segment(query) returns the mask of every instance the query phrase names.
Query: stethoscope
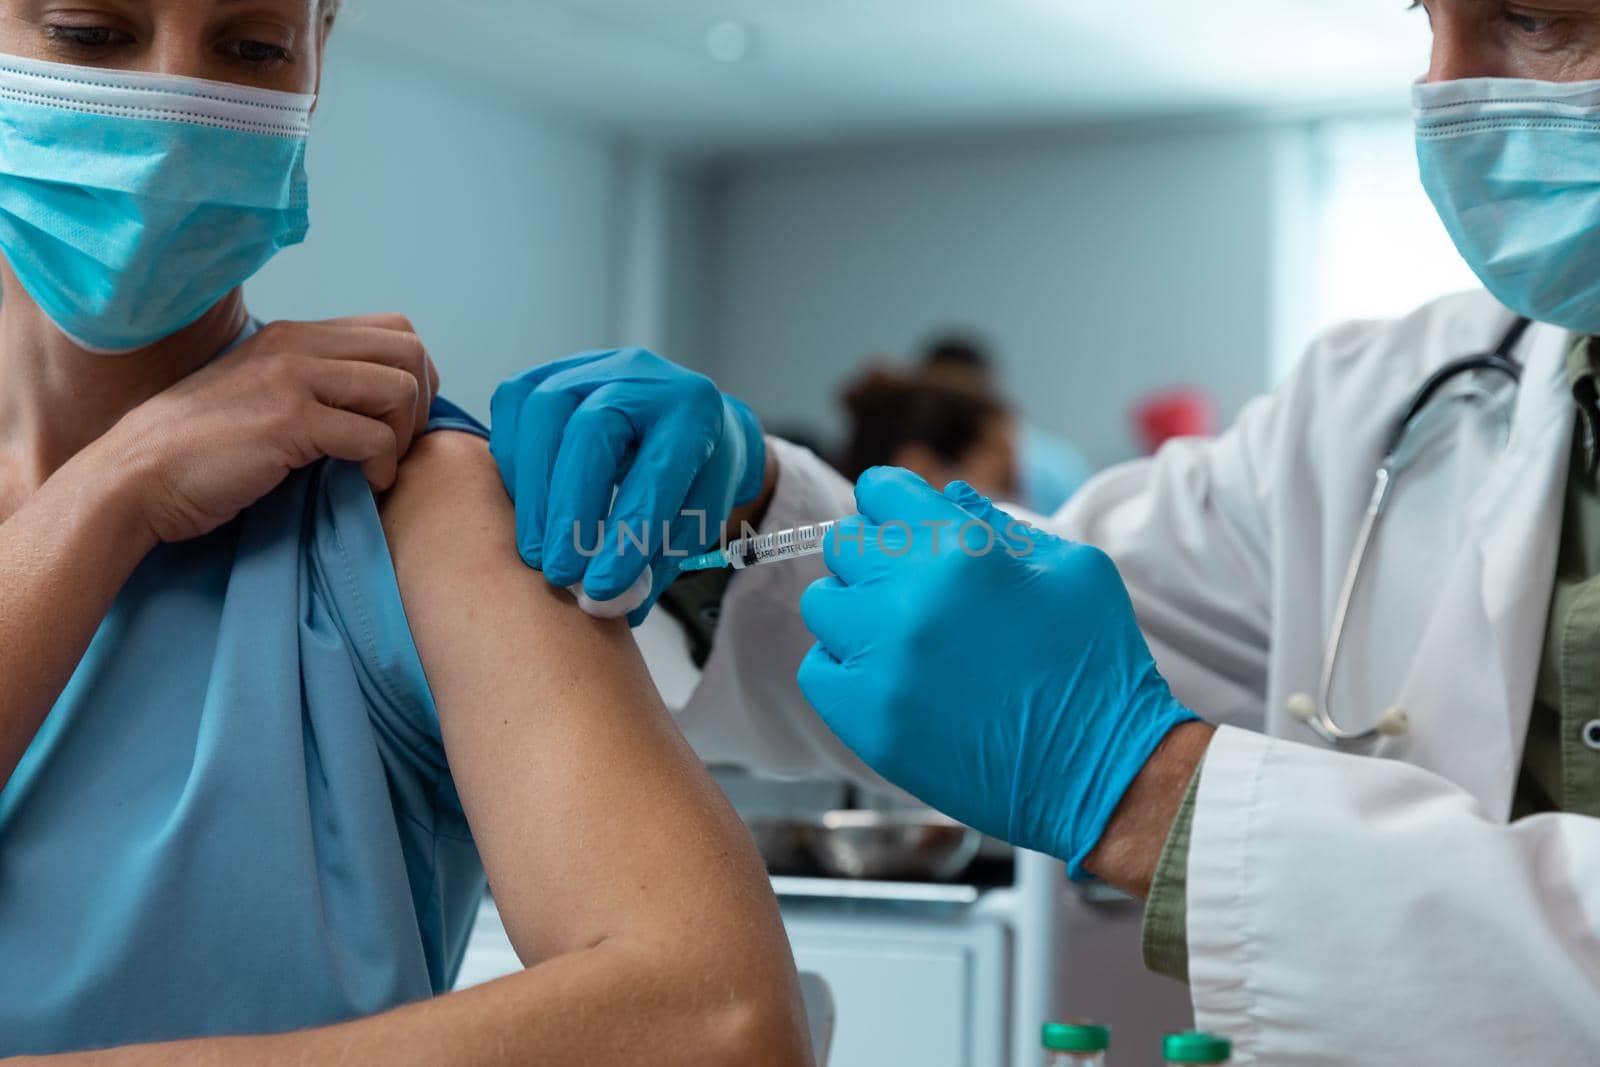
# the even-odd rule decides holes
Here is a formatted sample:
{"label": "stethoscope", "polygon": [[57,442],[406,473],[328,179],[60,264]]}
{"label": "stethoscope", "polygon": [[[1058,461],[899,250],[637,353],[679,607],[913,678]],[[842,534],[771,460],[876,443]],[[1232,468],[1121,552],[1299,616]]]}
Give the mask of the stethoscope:
{"label": "stethoscope", "polygon": [[1317,697],[1299,693],[1288,700],[1287,711],[1331,744],[1349,744],[1380,736],[1395,737],[1410,731],[1409,715],[1399,707],[1388,708],[1371,727],[1358,730],[1343,726],[1331,715],[1330,698],[1346,626],[1374,538],[1401,474],[1414,462],[1431,436],[1427,431],[1442,422],[1446,411],[1459,403],[1477,404],[1491,401],[1495,394],[1475,380],[1473,388],[1445,396],[1444,390],[1450,383],[1466,376],[1492,374],[1509,380],[1514,390],[1521,381],[1522,367],[1512,355],[1532,323],[1524,317],[1516,320],[1493,351],[1459,358],[1433,372],[1411,398],[1387,439],[1371,497],[1345,575],[1323,659]]}

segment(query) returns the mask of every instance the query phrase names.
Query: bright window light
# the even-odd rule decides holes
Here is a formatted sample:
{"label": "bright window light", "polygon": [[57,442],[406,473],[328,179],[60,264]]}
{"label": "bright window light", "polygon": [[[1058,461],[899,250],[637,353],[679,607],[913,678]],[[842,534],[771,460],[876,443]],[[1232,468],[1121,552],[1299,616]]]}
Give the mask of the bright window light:
{"label": "bright window light", "polygon": [[1420,183],[1410,121],[1404,120],[1330,122],[1314,139],[1318,162],[1316,239],[1321,278],[1312,301],[1317,330],[1353,319],[1385,318],[1403,315],[1436,296],[1480,285],[1454,248]]}

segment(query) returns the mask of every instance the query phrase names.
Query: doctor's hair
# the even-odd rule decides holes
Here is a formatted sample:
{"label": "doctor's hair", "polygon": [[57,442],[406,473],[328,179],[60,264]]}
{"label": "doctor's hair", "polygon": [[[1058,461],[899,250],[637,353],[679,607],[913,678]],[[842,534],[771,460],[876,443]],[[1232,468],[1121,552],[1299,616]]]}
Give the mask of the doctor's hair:
{"label": "doctor's hair", "polygon": [[946,464],[959,464],[1000,421],[1010,418],[1009,408],[987,385],[981,374],[952,367],[926,367],[910,370],[880,363],[871,365],[844,387],[839,397],[850,422],[846,444],[839,458],[840,473],[853,480],[872,467],[891,464],[904,447],[921,444]]}

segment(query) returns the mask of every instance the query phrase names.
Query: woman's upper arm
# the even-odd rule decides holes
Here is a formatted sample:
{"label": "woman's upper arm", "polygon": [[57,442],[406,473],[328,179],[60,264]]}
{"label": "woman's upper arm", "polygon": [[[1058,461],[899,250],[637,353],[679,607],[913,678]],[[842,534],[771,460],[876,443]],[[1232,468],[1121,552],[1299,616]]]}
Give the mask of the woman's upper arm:
{"label": "woman's upper arm", "polygon": [[[451,771],[511,939],[528,963],[622,937],[655,941],[685,930],[685,919],[723,915],[731,922],[712,925],[729,934],[742,924],[756,941],[769,941],[777,912],[749,838],[662,706],[628,631],[619,623],[593,620],[521,562],[515,546],[513,511],[484,442],[470,436],[439,432],[420,441],[381,509],[407,614],[437,705]],[[774,950],[772,944],[743,945],[754,954]],[[759,913],[770,922],[738,923]]]}

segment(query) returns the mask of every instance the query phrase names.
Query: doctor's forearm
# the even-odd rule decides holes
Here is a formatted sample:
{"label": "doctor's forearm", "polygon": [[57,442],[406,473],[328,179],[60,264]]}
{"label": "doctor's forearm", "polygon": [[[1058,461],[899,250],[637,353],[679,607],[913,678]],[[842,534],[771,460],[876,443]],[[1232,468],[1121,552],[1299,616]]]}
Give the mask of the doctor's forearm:
{"label": "doctor's forearm", "polygon": [[1143,900],[1148,897],[1164,845],[1188,789],[1211,743],[1216,728],[1204,723],[1192,722],[1177,727],[1165,738],[1123,798],[1098,846],[1085,864],[1088,871],[1105,882]]}

